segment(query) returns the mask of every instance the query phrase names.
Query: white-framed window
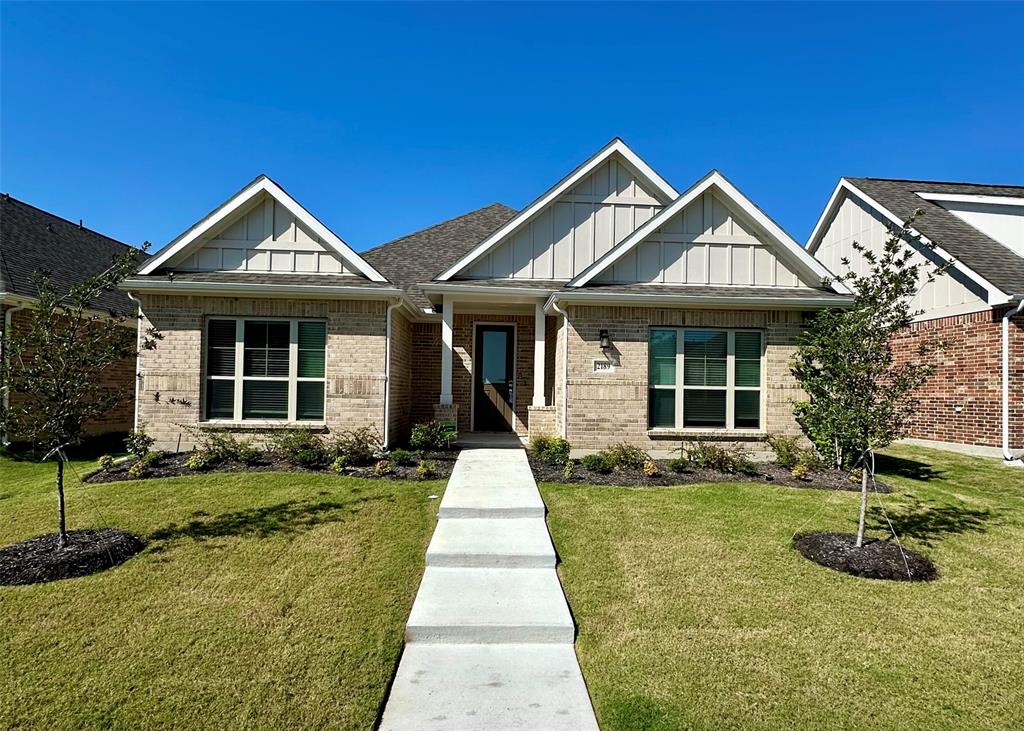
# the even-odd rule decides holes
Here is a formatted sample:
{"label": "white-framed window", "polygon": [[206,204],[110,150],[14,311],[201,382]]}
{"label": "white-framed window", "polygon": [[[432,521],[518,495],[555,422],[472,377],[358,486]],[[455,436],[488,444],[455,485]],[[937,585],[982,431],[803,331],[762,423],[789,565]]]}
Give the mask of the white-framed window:
{"label": "white-framed window", "polygon": [[326,322],[319,320],[262,318],[230,318],[212,317],[207,322],[205,345],[206,351],[204,416],[206,420],[251,421],[322,421],[324,417],[326,349]]}
{"label": "white-framed window", "polygon": [[707,430],[759,430],[763,422],[763,382],[764,336],[761,330],[693,328],[651,328],[649,335],[649,383],[648,424],[651,429],[661,428]]}

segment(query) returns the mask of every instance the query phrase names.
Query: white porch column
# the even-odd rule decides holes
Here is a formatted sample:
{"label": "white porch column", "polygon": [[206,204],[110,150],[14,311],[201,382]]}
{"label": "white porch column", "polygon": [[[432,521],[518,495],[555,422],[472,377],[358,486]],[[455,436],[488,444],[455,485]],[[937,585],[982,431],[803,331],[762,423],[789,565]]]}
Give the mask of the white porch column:
{"label": "white porch column", "polygon": [[442,336],[441,359],[441,390],[439,403],[443,405],[449,405],[453,404],[452,381],[454,304],[449,295],[444,295],[442,301]]}
{"label": "white porch column", "polygon": [[546,376],[545,371],[546,360],[545,353],[546,321],[542,303],[538,302],[535,305],[535,313],[534,374],[534,388],[532,406],[546,406],[545,389]]}

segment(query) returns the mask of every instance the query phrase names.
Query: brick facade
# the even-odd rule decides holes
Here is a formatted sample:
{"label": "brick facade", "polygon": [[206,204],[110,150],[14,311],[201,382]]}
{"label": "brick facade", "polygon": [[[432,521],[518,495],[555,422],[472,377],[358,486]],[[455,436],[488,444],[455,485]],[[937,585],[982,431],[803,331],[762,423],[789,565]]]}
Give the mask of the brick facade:
{"label": "brick facade", "polygon": [[[990,310],[917,322],[894,341],[894,352],[898,359],[913,358],[921,342],[935,338],[945,341],[946,347],[939,356],[936,373],[919,393],[919,407],[909,435],[914,438],[986,447],[1001,447],[1002,393],[1002,346],[1001,321],[1006,309],[994,311]],[[1011,319],[1010,334],[1010,420],[1011,448],[1020,449],[1024,444],[1024,316]]]}
{"label": "brick facade", "polygon": [[408,439],[411,427],[411,409],[412,365],[416,357],[413,345],[413,323],[397,309],[392,311],[391,335],[391,366],[388,387],[388,441],[393,444],[404,444]]}
{"label": "brick facade", "polygon": [[[659,453],[676,448],[683,437],[681,432],[648,431],[648,333],[652,326],[684,327],[758,328],[765,332],[765,425],[757,432],[737,433],[712,431],[686,434],[686,438],[695,438],[741,445],[750,451],[764,451],[763,438],[766,433],[801,434],[793,415],[792,402],[803,396],[789,369],[803,321],[803,313],[787,311],[712,311],[641,307],[570,306],[569,313],[567,437],[574,449],[594,450],[622,440]],[[594,373],[593,360],[604,358],[598,342],[600,329],[608,329],[619,361],[615,371],[608,373]],[[560,404],[560,394],[556,394],[556,404]]]}
{"label": "brick facade", "polygon": [[[144,295],[141,299],[147,327],[150,323],[165,336],[156,349],[143,352],[140,365],[142,377],[139,408],[140,423],[162,449],[185,449],[191,446],[188,434],[183,427],[201,422],[204,395],[203,382],[203,329],[208,318],[219,316],[322,318],[327,321],[325,429],[328,433],[372,425],[383,433],[386,324],[386,302],[382,300],[308,300],[158,295]],[[252,425],[242,424],[239,428],[252,429]],[[402,398],[400,386],[396,398]]]}

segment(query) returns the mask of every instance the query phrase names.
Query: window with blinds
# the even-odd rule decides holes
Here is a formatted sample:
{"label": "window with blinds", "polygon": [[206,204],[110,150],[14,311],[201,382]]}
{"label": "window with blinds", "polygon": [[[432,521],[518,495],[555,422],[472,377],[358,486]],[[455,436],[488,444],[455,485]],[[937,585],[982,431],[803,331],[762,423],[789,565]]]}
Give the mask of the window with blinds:
{"label": "window with blinds", "polygon": [[208,321],[206,344],[206,418],[212,420],[264,420],[319,421],[324,419],[326,325],[323,321],[239,319],[214,318]]}
{"label": "window with blinds", "polygon": [[759,429],[761,425],[761,388],[763,349],[763,334],[759,331],[668,328],[659,328],[649,331],[649,428],[722,429]]}

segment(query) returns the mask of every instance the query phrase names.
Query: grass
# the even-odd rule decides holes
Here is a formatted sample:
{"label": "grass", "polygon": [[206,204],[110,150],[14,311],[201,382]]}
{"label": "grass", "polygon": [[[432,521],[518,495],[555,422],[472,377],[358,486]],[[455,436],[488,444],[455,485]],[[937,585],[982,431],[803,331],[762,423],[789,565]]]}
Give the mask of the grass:
{"label": "grass", "polygon": [[[883,498],[886,510],[905,544],[930,556],[939,565],[940,579],[930,584],[871,581],[840,574],[806,560],[790,548],[793,534],[800,530],[855,531],[858,495],[776,487],[769,484],[718,484],[651,489],[542,484],[565,590],[579,626],[578,654],[603,729],[779,729],[1014,728],[1024,716],[1024,472],[994,462],[928,450],[894,447],[878,466],[898,491]],[[886,536],[885,520],[873,499],[871,534]]]}
{"label": "grass", "polygon": [[[148,538],[147,549],[120,567],[89,577],[25,587],[0,587],[0,728],[292,728],[319,727],[363,729],[373,726],[400,652],[404,625],[423,569],[424,551],[435,522],[436,502],[427,498],[442,491],[443,483],[371,481],[329,475],[261,473],[207,475],[81,486],[71,473],[68,492],[69,528],[115,526]],[[0,467],[0,546],[55,530],[55,501],[51,466],[1,459]],[[80,460],[75,466],[79,473],[90,464]]]}

